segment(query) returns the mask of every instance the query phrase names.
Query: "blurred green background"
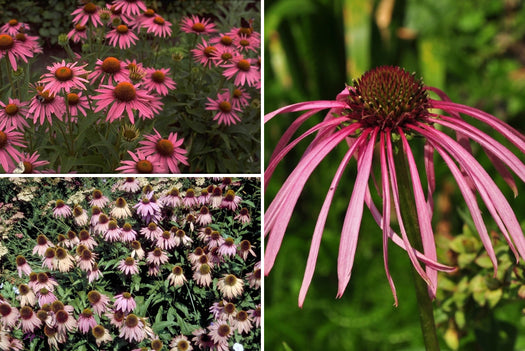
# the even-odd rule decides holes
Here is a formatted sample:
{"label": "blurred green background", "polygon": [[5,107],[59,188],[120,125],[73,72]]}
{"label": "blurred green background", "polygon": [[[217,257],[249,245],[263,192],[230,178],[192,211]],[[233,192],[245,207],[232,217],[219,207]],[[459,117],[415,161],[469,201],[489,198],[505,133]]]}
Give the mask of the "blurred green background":
{"label": "blurred green background", "polygon": [[[302,101],[332,99],[348,84],[368,69],[381,65],[399,65],[422,76],[425,84],[443,89],[453,101],[476,107],[497,116],[521,131],[525,131],[525,5],[521,0],[401,0],[265,0],[265,114],[282,106]],[[273,350],[424,350],[420,329],[409,261],[398,247],[390,245],[390,269],[398,291],[399,307],[393,307],[393,300],[383,268],[381,232],[366,209],[361,229],[352,278],[342,299],[337,300],[337,259],[340,231],[352,189],[356,166],[351,163],[340,184],[329,214],[314,276],[303,309],[297,308],[297,299],[304,272],[312,233],[326,191],[345,150],[342,146],[331,154],[312,175],[299,200],[274,267],[265,281],[265,349]],[[441,159],[437,159],[436,172],[438,178],[434,224],[442,261],[462,266],[460,272],[451,277],[441,277],[435,312],[443,350],[525,350],[525,319],[522,312],[525,304],[517,295],[524,281],[520,275],[512,276],[506,244],[501,245],[498,258],[504,263],[498,282],[491,280],[491,269],[481,262],[485,259],[476,233],[472,234],[463,226],[471,220],[454,181]],[[279,165],[266,192],[264,203],[269,204],[307,146],[309,140],[300,143]],[[265,125],[265,156],[266,164],[275,144],[297,115],[280,115]],[[525,218],[525,186],[517,179],[520,194],[516,199],[497,175],[497,181],[522,223]],[[486,156],[478,153],[477,157],[491,174],[496,174]],[[456,246],[458,240],[476,243],[465,252]],[[317,116],[305,124],[303,131],[324,116]],[[487,226],[497,228],[487,216]]]}

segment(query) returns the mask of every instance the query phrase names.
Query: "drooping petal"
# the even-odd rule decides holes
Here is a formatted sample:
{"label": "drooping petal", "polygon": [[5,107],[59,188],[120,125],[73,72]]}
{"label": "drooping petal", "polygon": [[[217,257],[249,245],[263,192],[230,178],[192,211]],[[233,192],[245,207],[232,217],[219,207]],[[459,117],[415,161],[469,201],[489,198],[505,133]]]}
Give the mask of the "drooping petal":
{"label": "drooping petal", "polygon": [[434,150],[433,146],[426,142],[424,148],[424,157],[425,169],[427,177],[427,187],[428,185],[427,192],[428,192],[427,197],[427,205],[430,212],[433,212],[434,206],[433,195],[435,191],[436,184],[435,183],[434,156]]}
{"label": "drooping petal", "polygon": [[312,101],[299,103],[283,107],[265,115],[264,123],[266,123],[274,117],[279,114],[283,113],[287,113],[301,111],[313,109],[317,109],[320,111],[324,109],[337,108],[344,108],[348,106],[345,102],[329,100],[320,100],[318,101]]}

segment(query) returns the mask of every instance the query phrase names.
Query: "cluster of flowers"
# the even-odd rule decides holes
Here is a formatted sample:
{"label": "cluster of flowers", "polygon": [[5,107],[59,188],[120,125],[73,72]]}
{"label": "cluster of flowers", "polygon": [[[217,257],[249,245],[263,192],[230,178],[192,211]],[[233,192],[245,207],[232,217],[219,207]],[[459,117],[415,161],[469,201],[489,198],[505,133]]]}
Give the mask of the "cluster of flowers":
{"label": "cluster of flowers", "polygon": [[[148,345],[147,349],[160,350],[169,340],[170,350],[192,350],[194,346],[200,349],[228,350],[232,341],[232,335],[248,335],[254,326],[260,327],[260,303],[255,302],[260,296],[260,262],[251,242],[241,237],[232,237],[212,228],[218,225],[215,218],[225,216],[242,228],[253,228],[250,213],[247,207],[239,208],[242,200],[233,189],[236,183],[230,183],[228,178],[219,185],[210,185],[201,189],[198,197],[193,188],[186,189],[185,196],[175,187],[162,192],[158,199],[152,186],[148,183],[142,188],[138,178],[118,179],[113,188],[115,193],[125,192],[112,202],[101,190],[94,189],[89,197],[90,215],[78,203],[71,206],[62,200],[54,201],[52,212],[55,221],[63,221],[71,229],[65,234],[60,234],[53,242],[44,234],[39,234],[31,251],[32,260],[22,255],[13,256],[18,274],[17,301],[10,301],[0,295],[0,350],[22,350],[24,346],[21,338],[14,336],[22,331],[25,339],[46,339],[49,347],[57,349],[67,341],[72,344],[73,333],[80,333],[100,346],[116,340],[125,341],[132,345]],[[190,336],[179,334],[163,342],[146,316],[139,315],[133,290],[129,284],[133,277],[141,274],[162,285],[167,280],[172,292],[180,295],[180,289],[205,289],[209,293],[204,301],[212,305],[198,306],[208,316],[205,327],[196,327]],[[90,290],[80,304],[67,304],[77,297],[61,296],[57,290],[65,277],[66,286],[76,274]],[[104,280],[105,274],[118,274],[124,284],[109,288]],[[240,308],[246,294],[253,302],[250,309]],[[136,205],[130,206],[125,198],[133,198],[143,188]],[[246,272],[243,277],[229,272],[233,265],[243,266],[235,272]],[[109,257],[116,245],[124,254],[117,257]],[[32,264],[36,256],[42,264]],[[188,321],[192,316],[183,316]]]}
{"label": "cluster of flowers", "polygon": [[[0,164],[7,173],[12,173],[18,165],[27,173],[38,173],[38,167],[49,165],[48,160],[40,160],[39,152],[31,147],[27,133],[35,130],[29,126],[28,120],[37,126],[58,124],[67,141],[67,135],[74,135],[78,119],[101,112],[95,123],[111,123],[127,118],[130,124],[120,126],[122,137],[125,141],[132,141],[138,138],[137,119],[144,121],[159,118],[164,106],[162,99],[178,87],[170,68],[160,67],[148,67],[131,55],[132,59],[122,59],[126,50],[136,46],[142,33],[144,40],[170,40],[173,35],[172,24],[139,0],[114,0],[103,9],[90,1],[72,12],[74,28],[61,40],[71,59],[52,63],[37,83],[32,84],[34,93],[28,101],[21,101],[21,97],[16,95],[16,86],[12,87],[12,95],[6,103],[0,101]],[[216,111],[213,119],[219,124],[231,125],[241,121],[240,114],[245,107],[249,105],[251,97],[246,86],[260,91],[260,34],[254,30],[250,22],[242,20],[241,27],[234,27],[220,34],[210,19],[192,15],[180,19],[180,31],[185,35],[194,37],[194,47],[191,51],[195,62],[207,68],[216,68],[231,85],[225,88],[223,82],[215,97],[207,97],[206,110]],[[122,166],[111,170],[126,173],[180,173],[179,163],[189,165],[183,138],[174,132],[161,134],[154,128],[151,134],[145,134],[136,150],[123,150],[121,157]],[[0,60],[9,59],[12,70],[16,71],[20,60],[27,63],[29,58],[43,51],[35,36],[27,35],[30,25],[13,19],[0,28]],[[93,39],[101,36],[105,38],[105,45],[112,47],[115,54],[96,58],[96,62],[76,53],[69,47],[68,40],[91,47]],[[125,162],[126,151],[132,159]]]}

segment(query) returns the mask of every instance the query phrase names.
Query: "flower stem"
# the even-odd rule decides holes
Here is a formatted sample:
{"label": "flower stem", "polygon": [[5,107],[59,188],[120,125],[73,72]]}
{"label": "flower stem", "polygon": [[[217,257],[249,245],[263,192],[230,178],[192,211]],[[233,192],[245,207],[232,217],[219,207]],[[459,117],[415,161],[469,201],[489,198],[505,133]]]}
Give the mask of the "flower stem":
{"label": "flower stem", "polygon": [[[402,150],[402,146],[398,144],[399,148],[395,154],[395,165],[398,183],[403,224],[404,224],[408,238],[413,248],[423,253],[423,247],[418,220],[417,209],[415,205],[414,196],[409,169],[404,152]],[[439,351],[439,345],[434,318],[432,301],[429,296],[427,283],[419,276],[415,269],[412,269],[420,318],[420,322],[426,351]]]}

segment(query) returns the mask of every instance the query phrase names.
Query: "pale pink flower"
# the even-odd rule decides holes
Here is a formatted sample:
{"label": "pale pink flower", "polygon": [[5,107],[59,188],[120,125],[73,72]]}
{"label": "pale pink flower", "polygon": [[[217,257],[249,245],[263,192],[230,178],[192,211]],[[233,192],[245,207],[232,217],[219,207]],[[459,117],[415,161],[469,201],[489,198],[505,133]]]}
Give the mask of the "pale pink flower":
{"label": "pale pink flower", "polygon": [[36,296],[33,290],[28,285],[24,284],[19,284],[18,289],[20,294],[16,297],[20,302],[20,306],[22,307],[27,305],[32,306],[34,306],[37,302]]}
{"label": "pale pink flower", "polygon": [[89,219],[86,211],[79,205],[75,205],[72,211],[74,221],[77,226],[86,226],[89,221]]}
{"label": "pale pink flower", "polygon": [[171,232],[169,231],[164,231],[161,235],[157,237],[157,240],[156,245],[160,248],[166,250],[171,250],[174,246],[175,248],[175,239]]}
{"label": "pale pink flower", "polygon": [[50,291],[54,291],[55,287],[58,286],[58,282],[52,277],[45,272],[39,272],[41,273],[37,273],[37,279],[35,283],[34,284],[33,289],[36,291],[43,289],[46,289]]}
{"label": "pale pink flower", "polygon": [[89,73],[83,68],[87,65],[77,66],[78,62],[70,63],[66,63],[64,59],[62,62],[54,62],[51,66],[47,66],[48,73],[42,75],[41,82],[44,86],[43,90],[47,91],[51,94],[58,94],[64,90],[67,93],[71,92],[71,89],[86,90],[86,87],[84,83],[88,83],[88,79],[81,77]]}
{"label": "pale pink flower", "polygon": [[11,328],[15,326],[19,319],[19,310],[14,307],[13,307],[6,302],[2,303],[0,303],[0,325],[7,329],[7,328]]}
{"label": "pale pink flower", "polygon": [[197,215],[196,223],[202,226],[207,226],[212,223],[212,217],[210,212],[209,211],[208,207],[204,206],[202,206]]}
{"label": "pale pink flower", "polygon": [[249,286],[254,289],[259,289],[261,284],[261,275],[260,262],[258,262],[255,266],[253,272],[248,273],[246,276]]}
{"label": "pale pink flower", "polygon": [[100,190],[96,189],[92,191],[92,198],[90,201],[90,206],[95,206],[101,209],[105,207],[109,202],[109,198],[104,195]]}
{"label": "pale pink flower", "polygon": [[155,134],[147,135],[144,136],[145,140],[138,142],[142,145],[138,150],[142,151],[145,155],[152,155],[161,162],[163,172],[181,173],[177,163],[181,163],[185,165],[189,165],[187,157],[183,155],[188,152],[179,146],[183,145],[184,139],[177,139],[177,133],[170,133],[167,139],[163,138],[156,129],[153,129]]}
{"label": "pale pink flower", "polygon": [[20,255],[18,255],[15,260],[19,277],[21,278],[23,274],[27,275],[28,277],[32,270],[24,256]]}
{"label": "pale pink flower", "polygon": [[79,245],[83,245],[90,250],[91,250],[96,246],[99,244],[93,239],[88,230],[84,229],[78,233],[79,243]]}
{"label": "pale pink flower", "polygon": [[237,313],[231,324],[232,328],[236,330],[239,334],[248,333],[249,333],[252,328],[252,322],[249,315],[246,311],[241,310],[237,312]]}
{"label": "pale pink flower", "polygon": [[89,330],[97,325],[97,323],[94,317],[92,310],[88,308],[85,308],[79,316],[78,321],[78,330],[83,334],[85,334],[89,332]]}
{"label": "pale pink flower", "polygon": [[5,171],[9,170],[14,164],[20,162],[22,155],[20,151],[15,148],[15,146],[21,147],[25,147],[23,140],[23,135],[21,132],[17,132],[13,126],[0,130],[0,163]]}
{"label": "pale pink flower", "polygon": [[121,49],[127,49],[131,47],[131,45],[135,45],[138,39],[137,35],[130,30],[126,24],[120,24],[106,34],[106,38],[109,40],[109,44],[115,47],[119,47]]}
{"label": "pale pink flower", "polygon": [[132,160],[121,160],[122,166],[116,168],[116,171],[120,171],[122,173],[148,174],[162,173],[164,170],[160,160],[154,155],[146,155],[140,150],[136,150],[136,154],[130,151],[127,152],[132,158]]}
{"label": "pale pink flower", "polygon": [[131,257],[135,258],[136,256],[137,260],[141,260],[143,259],[145,255],[145,251],[143,250],[141,245],[139,241],[135,240],[131,242],[132,251],[131,253]]}
{"label": "pale pink flower", "polygon": [[140,318],[133,314],[126,315],[125,321],[121,328],[119,336],[131,342],[135,341],[140,343],[144,339],[145,335],[144,330],[144,324]]}
{"label": "pale pink flower", "polygon": [[71,15],[75,17],[72,19],[73,24],[79,24],[84,26],[90,21],[93,25],[95,27],[102,24],[99,13],[100,9],[98,6],[91,2],[89,2],[72,12]]}
{"label": "pale pink flower", "polygon": [[172,228],[171,231],[174,235],[175,246],[177,247],[181,246],[181,245],[186,247],[190,246],[193,241],[189,236],[187,236],[184,230],[179,228],[180,229]]}
{"label": "pale pink flower", "polygon": [[201,193],[197,198],[200,205],[208,205],[211,197],[210,191],[214,190],[213,189],[213,185],[212,185],[207,188],[201,189]]}
{"label": "pale pink flower", "polygon": [[170,68],[162,68],[158,69],[152,68],[148,68],[145,70],[146,74],[143,81],[144,87],[150,92],[155,92],[159,95],[164,96],[168,95],[169,91],[176,88],[176,84],[170,76]]}
{"label": "pale pink flower", "polygon": [[140,185],[138,180],[133,177],[126,177],[124,181],[119,186],[119,190],[131,193],[134,193],[140,190]]}
{"label": "pale pink flower", "polygon": [[100,316],[108,310],[109,301],[110,301],[108,297],[106,295],[102,294],[95,290],[91,290],[87,295],[88,300],[92,307],[94,312],[99,316]]}
{"label": "pale pink flower", "polygon": [[177,265],[172,268],[172,270],[170,274],[169,273],[168,278],[167,278],[171,286],[177,287],[182,286],[187,280],[184,275],[184,272],[181,266]]}
{"label": "pale pink flower", "polygon": [[211,283],[212,282],[211,273],[211,268],[209,264],[201,264],[199,268],[194,271],[193,278],[199,286],[204,286],[208,287]]}
{"label": "pale pink flower", "polygon": [[135,260],[131,257],[127,257],[127,258],[120,261],[119,262],[118,267],[120,271],[127,275],[133,275],[139,273],[138,265],[137,264]]}
{"label": "pale pink flower", "polygon": [[115,310],[119,310],[125,313],[130,312],[131,312],[135,309],[136,305],[136,303],[134,299],[130,293],[126,292],[125,292],[115,296],[114,308]]}
{"label": "pale pink flower", "polygon": [[45,255],[45,251],[50,247],[54,247],[54,245],[45,235],[41,234],[39,234],[36,239],[37,243],[35,247],[33,248],[32,253],[38,255],[42,257]]}
{"label": "pale pink flower", "polygon": [[39,329],[42,325],[42,321],[38,318],[36,314],[31,307],[27,306],[22,306],[19,312],[20,316],[20,322],[22,329],[23,333],[34,333],[35,329]]}
{"label": "pale pink flower", "polygon": [[95,338],[98,348],[101,344],[109,342],[113,340],[113,339],[111,335],[108,330],[101,325],[97,325],[92,328],[92,334]]}
{"label": "pale pink flower", "polygon": [[225,240],[219,232],[215,230],[212,230],[210,234],[206,241],[210,249],[217,247],[217,248],[224,244]]}
{"label": "pale pink flower", "polygon": [[208,327],[209,331],[209,335],[215,344],[222,344],[226,343],[227,345],[228,340],[233,333],[233,331],[230,327],[227,322],[221,321],[215,321]]}
{"label": "pale pink flower", "polygon": [[59,333],[64,333],[67,331],[71,332],[77,329],[78,323],[70,313],[62,309],[63,310],[58,310],[55,314],[56,327],[57,327]]}
{"label": "pale pink flower", "polygon": [[60,217],[66,218],[71,216],[72,212],[71,208],[67,205],[66,205],[64,201],[59,199],[60,200],[56,200],[55,204],[55,208],[53,210],[53,217],[57,218]]}
{"label": "pale pink flower", "polygon": [[47,288],[43,288],[37,291],[36,292],[36,297],[38,298],[38,302],[40,307],[44,306],[46,304],[50,304],[57,300],[57,299],[53,292],[46,289]]}
{"label": "pale pink flower", "polygon": [[152,191],[144,196],[142,198],[137,204],[133,206],[135,208],[138,215],[141,216],[142,220],[146,222],[158,222],[160,218],[160,207]]}
{"label": "pale pink flower", "polygon": [[182,198],[180,197],[180,193],[178,189],[174,187],[168,193],[164,195],[159,198],[159,202],[163,204],[166,208],[166,206],[174,208],[180,207],[182,204]]}
{"label": "pale pink flower", "polygon": [[217,32],[215,28],[215,23],[210,23],[211,19],[207,18],[200,19],[197,15],[193,15],[190,17],[184,17],[181,21],[181,30],[187,33],[194,33],[200,35],[205,34],[209,34]]}
{"label": "pale pink flower", "polygon": [[136,238],[137,233],[136,232],[129,223],[126,223],[122,226],[121,231],[121,241],[124,242],[131,242],[135,240]]}
{"label": "pale pink flower", "polygon": [[15,130],[22,129],[29,126],[27,122],[27,108],[28,102],[21,102],[17,99],[8,98],[8,104],[4,104],[4,103],[0,101],[0,131],[13,126]]}
{"label": "pale pink flower", "polygon": [[[189,254],[188,253],[188,258],[192,264],[196,264],[201,256],[205,255],[205,254],[204,250],[200,247],[196,247],[194,251]],[[211,231],[211,228],[210,229]]]}
{"label": "pale pink flower", "polygon": [[56,269],[55,263],[56,249],[51,247],[50,247],[45,250],[45,251],[42,262],[42,267],[46,267],[50,270],[52,270]]}
{"label": "pale pink flower", "polygon": [[208,101],[206,104],[206,110],[218,111],[213,118],[213,120],[218,121],[218,125],[224,124],[228,125],[235,124],[241,121],[240,117],[236,114],[242,110],[238,107],[233,106],[230,94],[227,90],[226,92],[217,94],[216,101],[208,97]]}
{"label": "pale pink flower", "polygon": [[195,345],[204,350],[213,347],[213,342],[210,336],[207,334],[206,329],[202,328],[193,331],[192,333],[194,336],[192,339]]}
{"label": "pale pink flower", "polygon": [[250,222],[251,220],[251,218],[249,212],[247,208],[243,207],[239,212],[239,213],[233,218],[243,224],[246,224]]}
{"label": "pale pink flower", "polygon": [[61,272],[68,272],[74,267],[75,263],[75,261],[73,257],[67,250],[62,247],[58,247],[56,248],[55,257],[55,261],[54,266]]}
{"label": "pale pink flower", "polygon": [[109,228],[110,218],[109,220],[108,216],[103,213],[100,213],[98,216],[98,221],[93,230],[96,233],[103,234],[107,233],[106,232]]}
{"label": "pale pink flower", "polygon": [[214,209],[219,208],[222,202],[222,197],[223,199],[222,193],[222,189],[219,187],[215,187],[212,192],[210,198],[209,203],[212,209]]}
{"label": "pale pink flower", "polygon": [[177,336],[171,340],[170,344],[170,351],[192,351],[193,349],[187,337],[183,335],[179,335]]}
{"label": "pale pink flower", "polygon": [[118,225],[117,221],[115,220],[109,220],[107,230],[103,233],[104,239],[105,241],[110,242],[115,242],[120,241],[121,237],[121,229]]}
{"label": "pale pink flower", "polygon": [[150,222],[147,227],[141,228],[140,233],[141,234],[145,236],[148,240],[153,241],[157,241],[158,237],[160,237],[161,236],[163,232],[162,228],[158,227],[155,222]]}
{"label": "pale pink flower", "polygon": [[245,262],[248,257],[248,253],[255,257],[257,257],[256,253],[253,250],[254,246],[247,240],[242,240],[239,244],[238,248],[239,254],[243,259]]}
{"label": "pale pink flower", "polygon": [[228,299],[232,299],[242,295],[243,291],[243,281],[239,278],[232,274],[226,274],[218,280],[217,285],[218,290],[223,294],[224,298]]}
{"label": "pale pink flower", "polygon": [[124,323],[124,320],[126,316],[126,313],[120,310],[111,310],[107,312],[106,311],[105,316],[110,320],[110,324],[111,324],[118,328],[121,328]]}
{"label": "pale pink flower", "polygon": [[182,200],[183,205],[188,208],[192,208],[198,206],[199,204],[197,197],[195,195],[195,190],[192,188],[190,188],[186,190],[184,198]]}
{"label": "pale pink flower", "polygon": [[95,227],[99,222],[99,218],[101,214],[103,214],[100,208],[96,206],[92,206],[91,211],[92,212],[90,222],[90,226]]}
{"label": "pale pink flower", "polygon": [[226,256],[233,257],[237,253],[237,249],[233,239],[229,237],[225,239],[223,243],[219,246],[218,253],[222,256]]}
{"label": "pale pink flower", "polygon": [[152,250],[154,251],[150,251],[147,255],[146,261],[151,264],[154,264],[158,266],[167,262],[168,262],[168,257],[164,251],[162,251],[162,249],[158,247]]}
{"label": "pale pink flower", "polygon": [[91,250],[86,247],[82,252],[78,255],[77,260],[78,267],[82,270],[87,272],[91,272],[92,271],[95,264],[95,260],[97,256],[97,254],[92,252]]}
{"label": "pale pink flower", "polygon": [[95,69],[89,74],[88,78],[93,84],[101,76],[101,83],[103,83],[107,80],[108,84],[114,84],[120,82],[129,81],[129,71],[126,63],[114,57],[109,56],[103,60],[97,59]]}
{"label": "pale pink flower", "polygon": [[223,68],[225,68],[223,74],[227,79],[231,79],[235,76],[234,84],[237,86],[243,86],[246,84],[251,87],[256,85],[260,80],[260,73],[259,69],[253,60],[248,58],[244,58],[242,55],[238,55],[233,57],[230,63],[222,65]]}

